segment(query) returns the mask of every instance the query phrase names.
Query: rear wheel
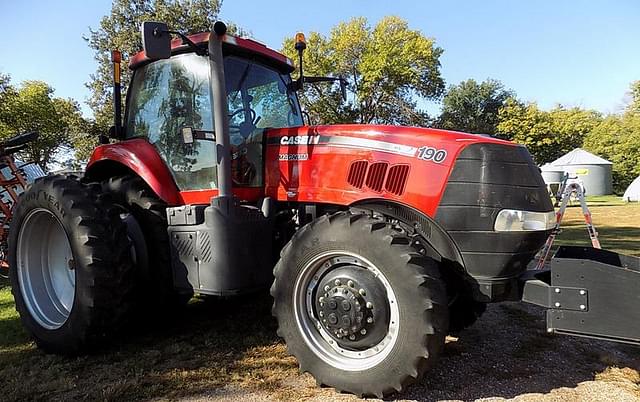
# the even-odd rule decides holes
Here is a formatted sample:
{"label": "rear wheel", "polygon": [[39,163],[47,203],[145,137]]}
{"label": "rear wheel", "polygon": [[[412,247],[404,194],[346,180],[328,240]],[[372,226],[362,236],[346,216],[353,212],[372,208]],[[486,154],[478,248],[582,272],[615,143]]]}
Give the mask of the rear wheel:
{"label": "rear wheel", "polygon": [[319,383],[359,395],[374,395],[380,397],[399,390],[421,376],[435,361],[442,348],[448,324],[445,287],[436,262],[418,253],[411,245],[411,241],[399,228],[368,216],[341,212],[330,216],[325,216],[302,228],[285,248],[275,269],[275,281],[272,288],[274,303],[273,312],[279,323],[278,334],[285,339],[288,349],[298,360],[302,371],[309,371]]}
{"label": "rear wheel", "polygon": [[75,177],[51,176],[36,181],[21,197],[14,213],[9,238],[10,277],[17,310],[24,325],[40,347],[49,352],[72,354],[89,350],[117,331],[124,322],[130,306],[131,282],[130,246],[126,236],[126,228],[119,218],[119,211],[100,192],[100,187],[83,185]]}
{"label": "rear wheel", "polygon": [[192,296],[192,292],[178,292],[174,289],[171,262],[169,239],[167,230],[166,203],[159,198],[155,194],[140,177],[133,175],[124,175],[107,179],[102,183],[104,191],[109,194],[125,213],[122,218],[127,225],[130,238],[134,246],[134,254],[136,269],[138,304],[163,313],[163,308],[180,306],[186,304]]}

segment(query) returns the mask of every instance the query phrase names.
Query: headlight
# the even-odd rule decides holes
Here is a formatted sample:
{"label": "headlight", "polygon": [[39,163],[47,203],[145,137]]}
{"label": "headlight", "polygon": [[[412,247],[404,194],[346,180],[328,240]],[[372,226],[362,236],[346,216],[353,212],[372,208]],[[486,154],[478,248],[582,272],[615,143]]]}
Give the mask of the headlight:
{"label": "headlight", "polygon": [[551,229],[555,226],[556,220],[555,212],[535,212],[505,209],[500,211],[496,219],[494,226],[494,231],[543,231]]}

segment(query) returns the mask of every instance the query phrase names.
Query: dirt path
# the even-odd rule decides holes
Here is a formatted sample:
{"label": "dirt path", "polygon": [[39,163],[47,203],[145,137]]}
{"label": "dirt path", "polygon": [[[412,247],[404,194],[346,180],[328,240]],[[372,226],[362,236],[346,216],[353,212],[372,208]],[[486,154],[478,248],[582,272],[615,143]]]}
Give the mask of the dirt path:
{"label": "dirt path", "polygon": [[[491,306],[478,323],[455,338],[450,338],[440,363],[419,383],[409,388],[398,400],[434,401],[439,400],[485,400],[490,401],[507,399],[517,401],[640,401],[640,348],[586,339],[547,334],[544,330],[544,310],[517,303],[506,303]],[[310,375],[298,376],[283,379],[276,390],[269,392],[234,386],[219,388],[182,400],[187,401],[265,401],[288,400],[330,401],[355,401],[359,399],[351,395],[337,394],[331,389],[318,389]]]}

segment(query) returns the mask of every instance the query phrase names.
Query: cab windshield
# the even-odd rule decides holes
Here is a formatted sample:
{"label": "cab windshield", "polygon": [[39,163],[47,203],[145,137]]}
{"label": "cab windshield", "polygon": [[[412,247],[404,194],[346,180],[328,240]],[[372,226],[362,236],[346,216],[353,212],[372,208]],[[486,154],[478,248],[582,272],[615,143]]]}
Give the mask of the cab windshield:
{"label": "cab windshield", "polygon": [[[136,70],[131,83],[126,120],[126,138],[145,137],[154,145],[171,170],[178,186],[182,190],[217,189],[217,177],[214,141],[198,140],[191,144],[184,144],[181,135],[182,128],[189,127],[198,130],[213,131],[212,105],[209,90],[209,58],[189,53],[150,63]],[[262,136],[265,128],[293,127],[304,125],[297,99],[291,88],[289,75],[257,62],[228,55],[225,59],[225,78],[228,101],[229,125],[232,148],[232,178],[235,185],[256,187],[263,185]]]}

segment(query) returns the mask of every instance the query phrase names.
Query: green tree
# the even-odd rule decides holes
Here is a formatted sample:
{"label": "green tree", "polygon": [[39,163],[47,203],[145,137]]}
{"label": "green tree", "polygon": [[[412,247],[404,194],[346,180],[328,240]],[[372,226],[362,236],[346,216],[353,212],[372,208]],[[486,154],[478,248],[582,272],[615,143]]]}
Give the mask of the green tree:
{"label": "green tree", "polygon": [[626,113],[631,113],[640,114],[640,80],[633,82],[630,86],[630,90],[629,95],[631,96],[631,100],[628,106],[627,105]]}
{"label": "green tree", "polygon": [[585,149],[595,153],[613,162],[613,179],[614,191],[618,193],[623,192],[633,179],[640,174],[640,81],[632,82],[630,92],[631,100],[624,112],[619,115],[609,115],[585,137],[584,144]]}
{"label": "green tree", "polygon": [[[387,16],[372,28],[364,17],[355,18],[334,27],[328,37],[315,32],[309,34],[304,59],[305,74],[313,76],[329,75],[341,76],[347,80],[349,93],[348,101],[343,104],[338,86],[329,86],[325,84],[308,84],[300,101],[314,122],[329,123],[355,122],[362,123],[425,125],[429,123],[428,115],[417,107],[417,98],[429,100],[439,99],[444,91],[444,82],[440,74],[440,57],[443,51],[432,38],[425,37],[420,31],[410,29],[406,21],[396,16]],[[294,60],[298,60],[293,38],[284,39],[282,52]]]}
{"label": "green tree", "polygon": [[0,81],[0,139],[5,139],[22,132],[35,131],[39,132],[40,136],[37,141],[29,144],[21,154],[26,159],[37,162],[44,167],[55,161],[56,152],[65,144],[69,145],[73,136],[84,129],[85,122],[81,115],[78,103],[70,99],[57,98],[53,96],[54,90],[44,82],[38,81],[24,81],[19,88],[12,87],[8,76],[1,76]]}
{"label": "green tree", "polygon": [[500,136],[511,139],[516,142],[526,145],[538,164],[548,163],[554,160],[575,148],[582,146],[585,136],[595,128],[601,121],[601,115],[595,111],[576,108],[565,108],[559,105],[550,111],[542,111],[534,102],[526,105],[520,103],[510,98],[499,111],[498,116],[499,122],[497,126],[497,132]]}
{"label": "green tree", "polygon": [[442,112],[436,124],[441,128],[466,132],[492,135],[496,133],[496,128],[498,124],[498,111],[504,106],[507,99],[516,97],[512,90],[505,89],[500,81],[489,79],[479,83],[471,78],[456,85],[450,86],[444,96]]}
{"label": "green tree", "polygon": [[[104,133],[112,123],[112,65],[110,60],[111,50],[116,49],[121,50],[124,61],[142,49],[140,26],[143,21],[161,21],[167,23],[172,29],[187,34],[208,31],[217,18],[222,4],[222,0],[113,0],[110,14],[105,16],[101,19],[99,28],[90,30],[89,36],[85,38],[89,45],[95,52],[95,58],[98,63],[97,71],[91,76],[91,80],[87,85],[91,92],[89,104],[94,113],[97,128]],[[123,67],[122,82],[123,93],[126,93],[130,78],[130,71]],[[239,30],[233,24],[229,24],[229,32],[235,32]]]}

